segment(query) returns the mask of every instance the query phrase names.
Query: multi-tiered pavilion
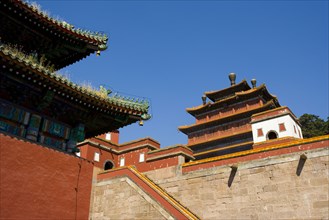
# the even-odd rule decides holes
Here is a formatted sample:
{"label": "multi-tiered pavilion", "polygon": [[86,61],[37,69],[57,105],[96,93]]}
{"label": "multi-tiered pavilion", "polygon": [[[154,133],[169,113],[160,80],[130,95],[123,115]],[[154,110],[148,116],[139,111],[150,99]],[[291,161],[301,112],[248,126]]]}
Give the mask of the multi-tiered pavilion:
{"label": "multi-tiered pavilion", "polygon": [[[193,150],[195,158],[199,159],[211,157],[252,149],[255,143],[259,142],[260,138],[255,140],[253,136],[252,124],[257,122],[251,119],[258,114],[263,113],[262,120],[256,121],[265,121],[265,127],[267,126],[269,117],[267,118],[269,111],[276,111],[287,107],[281,107],[276,96],[270,94],[264,84],[257,86],[255,79],[251,80],[251,88],[245,79],[236,85],[236,75],[232,72],[229,76],[231,86],[227,88],[220,90],[205,92],[202,98],[203,103],[199,106],[185,109],[196,119],[196,123],[191,125],[180,126],[179,130],[188,136],[188,140],[187,147]],[[268,130],[273,132],[261,135],[266,136],[263,141],[282,137],[283,134],[278,135],[275,131],[277,125],[275,124]],[[296,118],[289,110],[283,115],[289,114],[289,121],[293,120],[296,125],[295,130],[300,129]],[[290,132],[284,136],[291,136]],[[281,112],[277,117],[282,116]],[[256,135],[255,137],[261,137]]]}

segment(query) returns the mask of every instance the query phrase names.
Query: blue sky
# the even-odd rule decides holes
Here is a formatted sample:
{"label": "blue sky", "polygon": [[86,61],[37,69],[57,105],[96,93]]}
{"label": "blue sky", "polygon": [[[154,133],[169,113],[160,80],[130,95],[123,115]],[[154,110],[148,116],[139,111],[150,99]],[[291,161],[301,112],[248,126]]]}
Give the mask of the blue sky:
{"label": "blue sky", "polygon": [[258,85],[265,83],[270,92],[278,97],[280,104],[289,107],[298,118],[305,113],[315,114],[326,120],[328,113],[328,1],[165,1],[78,1],[44,1],[35,1],[54,17],[58,17],[77,27],[95,31],[102,31],[109,36],[109,48],[98,57],[94,55],[62,70],[74,82],[88,84],[97,87],[104,85],[124,95],[135,97],[144,97],[150,100],[152,118],[141,127],[136,124],[128,126],[120,130],[120,143],[146,137],[150,137],[160,142],[161,147],[187,143],[187,136],[177,130],[178,126],[194,124],[194,118],[185,111],[186,108],[201,105],[201,95],[206,91],[219,90],[229,86],[228,74],[235,71],[238,83],[245,78],[248,82],[255,77]]}

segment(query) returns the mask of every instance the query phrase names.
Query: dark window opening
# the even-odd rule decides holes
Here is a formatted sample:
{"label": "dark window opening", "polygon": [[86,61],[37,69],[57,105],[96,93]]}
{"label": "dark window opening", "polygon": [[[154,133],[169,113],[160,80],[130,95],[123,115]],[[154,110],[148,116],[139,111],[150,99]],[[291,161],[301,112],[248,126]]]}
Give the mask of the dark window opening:
{"label": "dark window opening", "polygon": [[114,166],[112,162],[111,161],[107,161],[104,166],[104,170],[108,170],[113,168]]}
{"label": "dark window opening", "polygon": [[270,131],[267,136],[268,138],[268,140],[277,139],[277,136],[276,132],[272,131]]}

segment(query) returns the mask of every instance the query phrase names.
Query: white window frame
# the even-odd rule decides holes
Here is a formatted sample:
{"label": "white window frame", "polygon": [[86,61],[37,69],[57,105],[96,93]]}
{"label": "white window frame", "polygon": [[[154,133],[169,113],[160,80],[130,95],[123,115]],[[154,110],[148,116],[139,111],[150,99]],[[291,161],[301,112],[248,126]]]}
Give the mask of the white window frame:
{"label": "white window frame", "polygon": [[125,166],[125,159],[126,158],[122,157],[120,159],[120,165],[119,163],[120,167]]}
{"label": "white window frame", "polygon": [[145,153],[140,153],[139,158],[139,162],[144,162],[145,160]]}
{"label": "white window frame", "polygon": [[96,152],[94,154],[94,161],[99,162],[100,160],[100,153]]}
{"label": "white window frame", "polygon": [[105,139],[110,141],[111,139],[111,135],[112,137],[111,133],[106,133],[105,135]]}

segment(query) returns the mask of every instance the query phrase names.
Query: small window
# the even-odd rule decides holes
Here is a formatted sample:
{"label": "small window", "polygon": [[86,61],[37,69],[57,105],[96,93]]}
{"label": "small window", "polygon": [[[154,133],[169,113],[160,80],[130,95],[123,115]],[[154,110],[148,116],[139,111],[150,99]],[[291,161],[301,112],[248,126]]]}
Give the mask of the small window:
{"label": "small window", "polygon": [[294,124],[294,130],[295,134],[297,134],[296,130],[296,126]]}
{"label": "small window", "polygon": [[100,158],[100,154],[97,152],[95,152],[94,157],[94,161],[99,162]]}
{"label": "small window", "polygon": [[258,128],[260,129],[257,129],[257,136],[260,137],[264,136],[262,128]]}
{"label": "small window", "polygon": [[123,157],[121,158],[120,159],[120,166],[125,166],[125,158]]}
{"label": "small window", "polygon": [[111,133],[106,133],[105,138],[107,140],[111,140]]}
{"label": "small window", "polygon": [[145,154],[144,153],[140,153],[139,158],[139,162],[144,162],[145,160]]}
{"label": "small window", "polygon": [[280,123],[279,126],[279,131],[281,132],[286,131],[285,124],[284,123]]}

